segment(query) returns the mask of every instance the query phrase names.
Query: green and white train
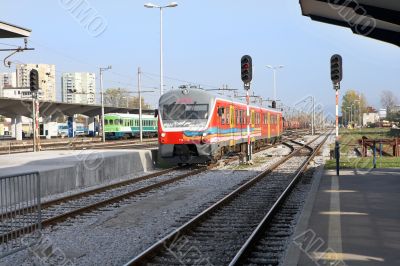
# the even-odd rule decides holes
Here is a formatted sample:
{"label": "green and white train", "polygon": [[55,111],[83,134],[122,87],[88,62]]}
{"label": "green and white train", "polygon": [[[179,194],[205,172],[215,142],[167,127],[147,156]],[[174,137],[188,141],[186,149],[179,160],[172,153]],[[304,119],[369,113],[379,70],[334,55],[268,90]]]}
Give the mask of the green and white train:
{"label": "green and white train", "polygon": [[[130,138],[139,137],[140,132],[139,123],[139,116],[140,115],[136,114],[109,113],[104,116],[105,130],[105,135],[107,139],[113,139]],[[142,115],[142,128],[143,136],[152,137],[157,136],[158,131],[157,118],[152,115]]]}

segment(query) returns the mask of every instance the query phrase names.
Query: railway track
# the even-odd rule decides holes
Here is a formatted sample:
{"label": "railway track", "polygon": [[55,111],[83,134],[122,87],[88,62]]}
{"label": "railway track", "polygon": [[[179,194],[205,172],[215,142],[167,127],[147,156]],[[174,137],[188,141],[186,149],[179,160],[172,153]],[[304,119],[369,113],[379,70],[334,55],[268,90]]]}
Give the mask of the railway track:
{"label": "railway track", "polygon": [[[45,227],[53,225],[82,214],[93,211],[101,207],[121,201],[128,198],[133,197],[176,182],[190,176],[206,171],[209,167],[203,167],[192,169],[181,167],[174,167],[151,174],[136,178],[116,183],[64,197],[42,203],[41,206],[42,226]],[[27,224],[27,221],[32,221],[32,225],[38,222],[30,214],[29,208],[22,207],[12,211],[0,214],[0,244],[8,242],[10,240],[29,233],[34,226],[29,225],[25,227],[10,231],[10,228],[14,228],[17,224]],[[17,215],[20,213],[24,213],[24,215]]]}
{"label": "railway track", "polygon": [[[103,149],[116,148],[121,149],[132,148],[136,148],[140,149],[145,148],[150,148],[157,147],[157,139],[144,139],[142,143],[137,140],[124,140],[108,141],[104,143],[96,139],[92,140],[82,139],[83,140],[59,141],[51,142],[47,142],[41,143],[42,151],[47,150],[70,150],[93,149]],[[30,142],[26,142],[22,141],[21,143],[11,143],[11,142],[7,145],[4,144],[0,145],[0,154],[20,153],[25,152],[29,152],[33,151],[33,144]]]}
{"label": "railway track", "polygon": [[[62,222],[70,218],[90,212],[94,211],[99,208],[158,189],[177,182],[186,178],[206,171],[217,167],[219,163],[206,166],[201,166],[193,168],[183,167],[175,167],[133,179],[123,181],[60,198],[44,202],[41,205],[42,227],[48,227]],[[37,222],[31,214],[29,207],[18,206],[16,210],[0,213],[0,244],[5,243],[22,235],[31,233]],[[224,164],[237,160],[236,156],[222,160]],[[27,224],[27,220],[30,225],[10,231],[11,228],[15,228],[19,224]],[[262,151],[275,145],[258,150]]]}
{"label": "railway track", "polygon": [[242,252],[244,244],[248,243],[254,231],[264,219],[266,214],[274,213],[281,204],[282,200],[288,196],[302,173],[327,138],[327,136],[319,136],[309,143],[305,144],[294,141],[285,144],[291,147],[292,152],[265,171],[252,178],[241,186],[181,226],[130,261],[126,265],[205,265],[228,265],[239,256],[236,252]]}

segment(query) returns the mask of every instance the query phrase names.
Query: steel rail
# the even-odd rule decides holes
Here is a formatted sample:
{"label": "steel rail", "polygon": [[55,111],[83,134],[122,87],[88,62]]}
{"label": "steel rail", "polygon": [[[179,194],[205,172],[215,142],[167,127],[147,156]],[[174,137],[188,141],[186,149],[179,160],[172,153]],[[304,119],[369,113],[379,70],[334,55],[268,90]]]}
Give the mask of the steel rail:
{"label": "steel rail", "polygon": [[[302,165],[299,170],[294,176],[292,180],[285,190],[281,194],[277,200],[270,209],[259,224],[248,238],[232,260],[229,265],[230,266],[241,265],[246,256],[251,252],[250,248],[251,249],[257,241],[261,238],[261,234],[265,231],[268,226],[274,215],[279,209],[282,204],[290,194],[309,164],[314,158],[317,154],[322,146],[326,141],[330,134],[326,134],[326,135],[322,142],[317,146],[309,157]],[[294,140],[293,143],[297,143]]]}
{"label": "steel rail", "polygon": [[[308,143],[306,144],[302,144],[300,148],[291,152],[291,153],[280,160],[261,173],[260,173],[224,197],[181,226],[151,246],[134,258],[125,264],[125,266],[138,265],[143,265],[152,258],[153,254],[155,253],[176,239],[182,232],[186,232],[197,225],[200,222],[205,219],[212,213],[221,208],[247,189],[251,187],[263,178],[269,174],[275,169],[298,153],[308,145],[317,140],[321,136],[318,136]],[[285,145],[291,146],[287,142]]]}
{"label": "steel rail", "polygon": [[[42,227],[50,226],[61,222],[81,214],[93,211],[98,208],[107,205],[150,191],[154,189],[159,188],[178,181],[190,176],[198,174],[216,167],[218,163],[216,164],[211,164],[207,166],[199,168],[190,172],[141,188],[116,196],[79,208],[61,214],[44,220],[42,222]],[[47,209],[65,202],[81,199],[113,189],[133,184],[141,181],[160,176],[181,168],[183,167],[175,167],[133,179],[127,180],[101,187],[53,200],[41,203],[42,210]],[[27,226],[4,234],[0,235],[4,239],[13,239],[25,234],[32,232]],[[265,146],[258,149],[257,153],[273,147],[281,143],[276,143],[271,146]],[[225,163],[237,160],[237,157],[225,159]],[[15,217],[13,214],[12,217],[4,216],[11,219]],[[290,147],[290,144],[282,143],[287,146]],[[22,212],[25,208],[21,208]],[[7,216],[7,213],[3,214]]]}

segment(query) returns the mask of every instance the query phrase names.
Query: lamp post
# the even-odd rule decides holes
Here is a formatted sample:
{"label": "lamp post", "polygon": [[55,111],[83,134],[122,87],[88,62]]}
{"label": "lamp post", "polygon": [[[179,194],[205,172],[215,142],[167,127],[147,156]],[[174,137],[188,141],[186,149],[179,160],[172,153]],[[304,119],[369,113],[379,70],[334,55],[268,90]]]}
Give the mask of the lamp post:
{"label": "lamp post", "polygon": [[103,84],[103,72],[112,68],[113,67],[109,66],[105,68],[100,68],[100,80],[101,98],[101,122],[102,138],[102,142],[105,142],[105,136],[104,119],[104,101]]}
{"label": "lamp post", "polygon": [[163,85],[164,87],[163,80],[163,9],[166,8],[170,8],[178,6],[179,5],[175,2],[171,2],[170,4],[163,6],[156,5],[152,3],[146,3],[144,6],[144,7],[149,8],[158,8],[160,11],[160,95],[164,94],[163,93]]}
{"label": "lamp post", "polygon": [[271,69],[273,72],[273,79],[274,89],[273,96],[273,100],[276,101],[276,70],[279,69],[283,68],[284,67],[283,65],[275,66],[267,65],[266,67]]}

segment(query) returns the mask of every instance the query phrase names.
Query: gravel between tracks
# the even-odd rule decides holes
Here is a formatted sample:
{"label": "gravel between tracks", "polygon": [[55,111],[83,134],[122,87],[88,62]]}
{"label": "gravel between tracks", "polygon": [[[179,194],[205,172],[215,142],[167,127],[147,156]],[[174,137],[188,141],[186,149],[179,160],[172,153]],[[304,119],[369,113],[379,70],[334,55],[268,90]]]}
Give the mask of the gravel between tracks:
{"label": "gravel between tracks", "polygon": [[184,221],[188,220],[256,174],[278,160],[285,154],[290,150],[286,147],[281,146],[258,153],[253,157],[255,164],[251,166],[240,166],[235,162],[201,174],[191,177],[179,182],[157,190],[99,210],[56,226],[43,230],[42,238],[46,244],[52,248],[47,250],[47,255],[38,256],[39,253],[44,253],[40,247],[35,250],[24,250],[7,257],[0,261],[0,265],[52,265],[46,260],[50,259],[55,264],[61,264],[68,261],[78,265],[120,265],[130,259],[170,232]]}

